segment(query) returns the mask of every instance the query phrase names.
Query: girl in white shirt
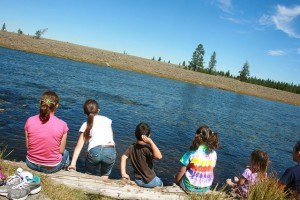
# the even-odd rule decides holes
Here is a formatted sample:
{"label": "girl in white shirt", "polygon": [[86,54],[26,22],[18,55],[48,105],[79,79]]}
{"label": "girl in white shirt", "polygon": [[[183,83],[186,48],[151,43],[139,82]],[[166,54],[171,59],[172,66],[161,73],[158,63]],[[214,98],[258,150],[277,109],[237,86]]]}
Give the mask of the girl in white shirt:
{"label": "girl in white shirt", "polygon": [[78,157],[85,142],[88,143],[88,151],[85,163],[87,172],[93,174],[97,174],[100,170],[100,175],[107,179],[110,174],[116,159],[116,154],[115,143],[113,139],[113,133],[111,125],[112,124],[112,120],[104,116],[99,115],[100,110],[97,101],[90,99],[85,102],[83,107],[84,113],[88,116],[88,120],[83,123],[79,131],[80,135],[75,149],[73,155],[71,164],[68,168],[68,170],[72,169],[76,170],[76,164]]}

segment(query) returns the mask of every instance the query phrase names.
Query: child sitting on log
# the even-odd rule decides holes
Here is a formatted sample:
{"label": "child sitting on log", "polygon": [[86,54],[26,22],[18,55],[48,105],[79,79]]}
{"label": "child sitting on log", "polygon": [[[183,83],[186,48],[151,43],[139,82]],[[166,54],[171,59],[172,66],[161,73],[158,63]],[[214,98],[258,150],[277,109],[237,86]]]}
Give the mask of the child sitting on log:
{"label": "child sitting on log", "polygon": [[160,151],[150,137],[150,128],[148,124],[142,122],[136,126],[135,135],[137,142],[129,146],[129,147],[124,153],[121,158],[121,172],[122,178],[126,179],[130,178],[126,171],[126,160],[129,158],[134,169],[135,176],[134,180],[136,184],[142,187],[151,188],[159,186],[163,186],[162,180],[158,177],[156,175],[153,168],[153,158],[158,160],[162,159],[162,155]]}
{"label": "child sitting on log", "polygon": [[268,154],[265,151],[261,150],[255,150],[251,153],[251,157],[250,166],[247,166],[242,175],[241,178],[234,177],[234,182],[231,181],[231,179],[227,179],[226,182],[229,186],[233,187],[233,190],[234,194],[239,195],[237,196],[247,197],[248,192],[250,187],[255,184],[260,180],[267,177],[267,169],[269,162]]}
{"label": "child sitting on log", "polygon": [[190,150],[185,153],[180,160],[182,165],[179,170],[175,177],[175,182],[179,184],[182,189],[186,192],[195,192],[200,193],[209,191],[213,181],[214,177],[214,168],[216,164],[217,158],[217,154],[214,149],[218,148],[218,133],[213,133],[211,129],[204,125],[198,128],[196,132],[195,137],[190,148]]}
{"label": "child sitting on log", "polygon": [[293,161],[294,161],[298,164],[294,166],[287,169],[286,170],[280,179],[281,186],[282,185],[283,185],[285,190],[289,192],[295,199],[300,200],[300,141],[298,141],[295,145],[293,149]]}

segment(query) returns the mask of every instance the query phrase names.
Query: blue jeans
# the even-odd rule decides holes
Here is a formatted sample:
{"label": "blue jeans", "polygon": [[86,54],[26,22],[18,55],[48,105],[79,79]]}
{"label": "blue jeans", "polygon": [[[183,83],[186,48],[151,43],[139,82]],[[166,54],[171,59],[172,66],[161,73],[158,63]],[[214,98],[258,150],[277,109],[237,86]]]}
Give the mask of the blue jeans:
{"label": "blue jeans", "polygon": [[69,156],[69,152],[66,150],[64,150],[64,153],[63,153],[61,162],[57,165],[52,167],[36,164],[31,162],[27,159],[26,158],[26,163],[29,168],[33,170],[45,173],[54,173],[64,168],[68,167],[70,163]]}
{"label": "blue jeans", "polygon": [[87,173],[93,174],[95,175],[106,176],[110,175],[112,169],[116,159],[116,151],[115,147],[112,148],[97,146],[89,150],[87,156],[85,163]]}
{"label": "blue jeans", "polygon": [[142,179],[137,179],[135,178],[134,180],[136,184],[142,187],[151,188],[153,188],[159,186],[163,186],[163,184],[162,180],[158,177],[156,176],[153,180],[148,183],[147,183]]}

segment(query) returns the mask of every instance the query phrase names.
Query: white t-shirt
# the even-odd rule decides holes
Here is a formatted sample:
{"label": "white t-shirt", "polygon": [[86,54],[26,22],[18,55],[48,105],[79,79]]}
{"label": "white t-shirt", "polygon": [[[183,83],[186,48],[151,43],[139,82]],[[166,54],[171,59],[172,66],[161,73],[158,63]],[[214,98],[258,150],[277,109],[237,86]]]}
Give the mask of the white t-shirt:
{"label": "white t-shirt", "polygon": [[[112,124],[112,120],[104,116],[99,115],[95,115],[97,116],[94,116],[93,126],[91,130],[90,131],[90,137],[88,147],[88,151],[92,148],[99,145],[115,145],[115,143],[113,139],[113,133],[111,125]],[[81,133],[83,133],[85,130],[87,126],[87,122],[84,122],[81,127],[79,131]]]}

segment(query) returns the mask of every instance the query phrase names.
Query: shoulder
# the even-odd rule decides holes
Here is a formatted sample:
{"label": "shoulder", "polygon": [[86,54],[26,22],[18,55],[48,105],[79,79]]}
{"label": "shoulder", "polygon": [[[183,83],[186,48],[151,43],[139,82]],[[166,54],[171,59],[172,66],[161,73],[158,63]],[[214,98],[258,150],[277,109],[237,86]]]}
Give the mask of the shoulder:
{"label": "shoulder", "polygon": [[109,126],[112,122],[113,121],[109,118],[105,116],[100,115],[96,115],[95,118],[96,119],[106,124],[109,124]]}
{"label": "shoulder", "polygon": [[30,117],[26,120],[28,121],[32,121],[38,119],[39,119],[39,115],[35,115]]}

